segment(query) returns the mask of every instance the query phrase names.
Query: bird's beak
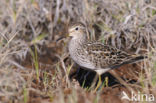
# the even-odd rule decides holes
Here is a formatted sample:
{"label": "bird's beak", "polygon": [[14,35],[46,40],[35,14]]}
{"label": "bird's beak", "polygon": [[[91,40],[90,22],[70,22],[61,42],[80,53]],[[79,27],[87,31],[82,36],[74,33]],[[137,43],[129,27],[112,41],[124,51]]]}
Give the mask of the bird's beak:
{"label": "bird's beak", "polygon": [[57,39],[56,42],[57,42],[65,38],[72,37],[72,35],[71,35],[73,31],[72,29],[71,31],[69,31],[63,36]]}
{"label": "bird's beak", "polygon": [[68,33],[68,37],[73,37],[74,36],[73,33],[75,31],[71,31]]}
{"label": "bird's beak", "polygon": [[67,37],[73,37],[73,33],[75,29],[72,29],[68,31],[68,33]]}
{"label": "bird's beak", "polygon": [[68,38],[72,38],[72,37],[71,33],[68,33],[67,36]]}
{"label": "bird's beak", "polygon": [[66,37],[63,36],[61,37],[60,37],[55,41],[58,42]]}
{"label": "bird's beak", "polygon": [[56,41],[57,42],[65,38],[70,37],[70,33],[66,33],[68,34],[64,34],[66,35],[64,36],[59,37]]}

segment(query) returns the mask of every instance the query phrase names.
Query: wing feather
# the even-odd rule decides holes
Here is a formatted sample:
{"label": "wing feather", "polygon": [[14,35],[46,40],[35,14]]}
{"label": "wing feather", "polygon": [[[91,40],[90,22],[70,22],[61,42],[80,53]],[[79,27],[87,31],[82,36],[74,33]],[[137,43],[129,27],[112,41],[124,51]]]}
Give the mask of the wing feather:
{"label": "wing feather", "polygon": [[114,47],[103,44],[99,42],[91,42],[84,45],[85,52],[87,52],[89,60],[94,64],[95,68],[117,68],[124,64],[126,64],[133,60],[133,62],[135,62],[135,58],[134,56],[129,54]]}

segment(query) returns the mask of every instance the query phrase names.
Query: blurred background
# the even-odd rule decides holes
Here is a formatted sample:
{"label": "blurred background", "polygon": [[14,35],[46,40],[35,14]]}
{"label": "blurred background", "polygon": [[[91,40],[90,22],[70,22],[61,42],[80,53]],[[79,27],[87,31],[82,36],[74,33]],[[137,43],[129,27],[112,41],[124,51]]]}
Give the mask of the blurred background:
{"label": "blurred background", "polygon": [[[155,0],[78,0],[0,0],[0,79],[0,101],[3,103],[67,103],[129,103],[130,101],[121,99],[122,95],[122,91],[126,91],[126,93],[130,95],[131,90],[136,91],[141,91],[139,93],[152,94],[156,97],[156,29],[156,4]],[[79,22],[85,23],[88,31],[89,40],[97,40],[105,44],[107,44],[130,53],[141,54],[148,54],[148,60],[135,64],[126,65],[114,70],[117,74],[124,82],[122,83],[109,73],[102,74],[103,84],[97,93],[93,92],[90,88],[95,75],[94,72],[84,70],[74,65],[68,54],[67,46],[68,44],[68,39],[64,39],[57,41],[59,38],[67,35],[68,24]]]}

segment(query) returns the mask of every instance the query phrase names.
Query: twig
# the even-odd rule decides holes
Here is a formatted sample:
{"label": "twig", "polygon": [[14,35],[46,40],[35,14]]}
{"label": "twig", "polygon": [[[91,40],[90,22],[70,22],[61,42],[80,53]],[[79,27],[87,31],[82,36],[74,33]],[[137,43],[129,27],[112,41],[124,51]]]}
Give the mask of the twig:
{"label": "twig", "polygon": [[68,75],[65,64],[63,60],[70,55],[68,54],[64,54],[61,58],[60,56],[56,54],[56,58],[57,56],[60,60],[61,64],[66,76],[66,80],[68,84],[68,88],[70,85],[69,79]]}

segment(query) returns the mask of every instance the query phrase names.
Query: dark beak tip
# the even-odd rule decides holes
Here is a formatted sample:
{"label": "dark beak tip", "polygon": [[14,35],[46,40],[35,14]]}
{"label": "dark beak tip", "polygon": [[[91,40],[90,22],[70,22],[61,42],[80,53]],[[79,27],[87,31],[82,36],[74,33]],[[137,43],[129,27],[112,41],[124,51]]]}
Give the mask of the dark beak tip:
{"label": "dark beak tip", "polygon": [[66,37],[60,37],[55,41],[58,42],[61,40],[65,38]]}

